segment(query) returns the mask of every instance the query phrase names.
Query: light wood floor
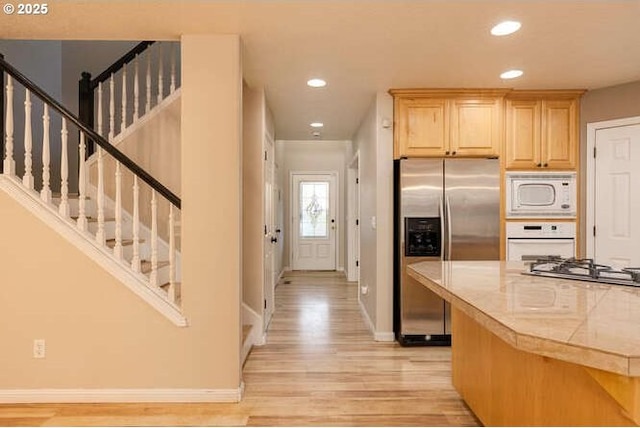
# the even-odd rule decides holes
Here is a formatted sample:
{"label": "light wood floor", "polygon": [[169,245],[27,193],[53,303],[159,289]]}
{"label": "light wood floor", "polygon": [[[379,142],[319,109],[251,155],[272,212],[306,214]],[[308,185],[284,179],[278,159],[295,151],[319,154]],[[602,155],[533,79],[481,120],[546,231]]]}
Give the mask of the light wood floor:
{"label": "light wood floor", "polygon": [[479,424],[451,385],[450,348],[403,348],[393,343],[374,343],[363,319],[357,301],[357,285],[346,282],[342,273],[296,272],[284,276],[276,290],[276,311],[269,327],[268,343],[251,351],[244,368],[245,396],[240,404],[144,404],[0,405],[0,426],[97,426],[162,426],[217,425],[300,426],[304,425],[373,426],[474,426]]}

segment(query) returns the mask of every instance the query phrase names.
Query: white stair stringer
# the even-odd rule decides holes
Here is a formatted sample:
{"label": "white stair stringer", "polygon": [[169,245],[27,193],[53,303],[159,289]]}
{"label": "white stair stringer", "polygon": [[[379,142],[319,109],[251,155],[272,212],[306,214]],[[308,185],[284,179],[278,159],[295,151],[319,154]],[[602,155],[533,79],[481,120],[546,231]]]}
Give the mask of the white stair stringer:
{"label": "white stair stringer", "polygon": [[58,213],[58,209],[54,204],[44,202],[36,191],[25,188],[19,178],[14,176],[0,175],[0,188],[15,200],[102,267],[131,290],[135,294],[177,326],[186,327],[188,323],[179,307],[167,300],[166,292],[160,289],[156,289],[148,285],[148,278],[142,273],[134,272],[126,261],[121,261],[115,258],[109,248],[100,246],[91,233],[79,230],[75,222],[71,219],[63,219]]}

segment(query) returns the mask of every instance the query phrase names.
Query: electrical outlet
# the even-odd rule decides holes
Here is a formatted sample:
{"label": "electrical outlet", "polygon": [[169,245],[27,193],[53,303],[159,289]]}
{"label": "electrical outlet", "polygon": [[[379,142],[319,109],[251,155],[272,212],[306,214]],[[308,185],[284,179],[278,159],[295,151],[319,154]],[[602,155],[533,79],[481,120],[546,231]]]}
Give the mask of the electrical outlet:
{"label": "electrical outlet", "polygon": [[368,287],[368,285],[362,285],[361,288],[361,294],[363,295],[367,295],[369,290]]}
{"label": "electrical outlet", "polygon": [[44,339],[34,339],[33,348],[33,358],[45,358],[46,354],[46,344]]}

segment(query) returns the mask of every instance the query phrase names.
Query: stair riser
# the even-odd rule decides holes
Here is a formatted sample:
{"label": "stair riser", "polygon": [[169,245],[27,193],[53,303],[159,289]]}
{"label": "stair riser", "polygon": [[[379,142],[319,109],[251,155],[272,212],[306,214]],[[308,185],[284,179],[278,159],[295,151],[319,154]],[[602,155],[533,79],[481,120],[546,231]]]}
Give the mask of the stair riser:
{"label": "stair riser", "polygon": [[[115,239],[115,230],[116,228],[115,221],[107,221],[104,223],[105,239]],[[132,225],[127,222],[123,222],[121,228],[122,226],[122,239],[132,239],[133,235],[132,229]],[[88,230],[95,236],[97,232],[98,228],[98,222],[93,221],[88,224]]]}

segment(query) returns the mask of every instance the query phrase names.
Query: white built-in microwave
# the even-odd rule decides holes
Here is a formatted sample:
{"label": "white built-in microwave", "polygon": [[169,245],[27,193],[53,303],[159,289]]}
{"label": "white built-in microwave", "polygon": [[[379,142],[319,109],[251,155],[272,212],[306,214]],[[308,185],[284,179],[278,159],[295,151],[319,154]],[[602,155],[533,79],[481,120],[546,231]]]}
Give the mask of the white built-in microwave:
{"label": "white built-in microwave", "polygon": [[506,173],[506,218],[515,218],[539,217],[548,218],[568,218],[575,217],[577,212],[576,203],[576,172],[540,172],[512,171]]}

